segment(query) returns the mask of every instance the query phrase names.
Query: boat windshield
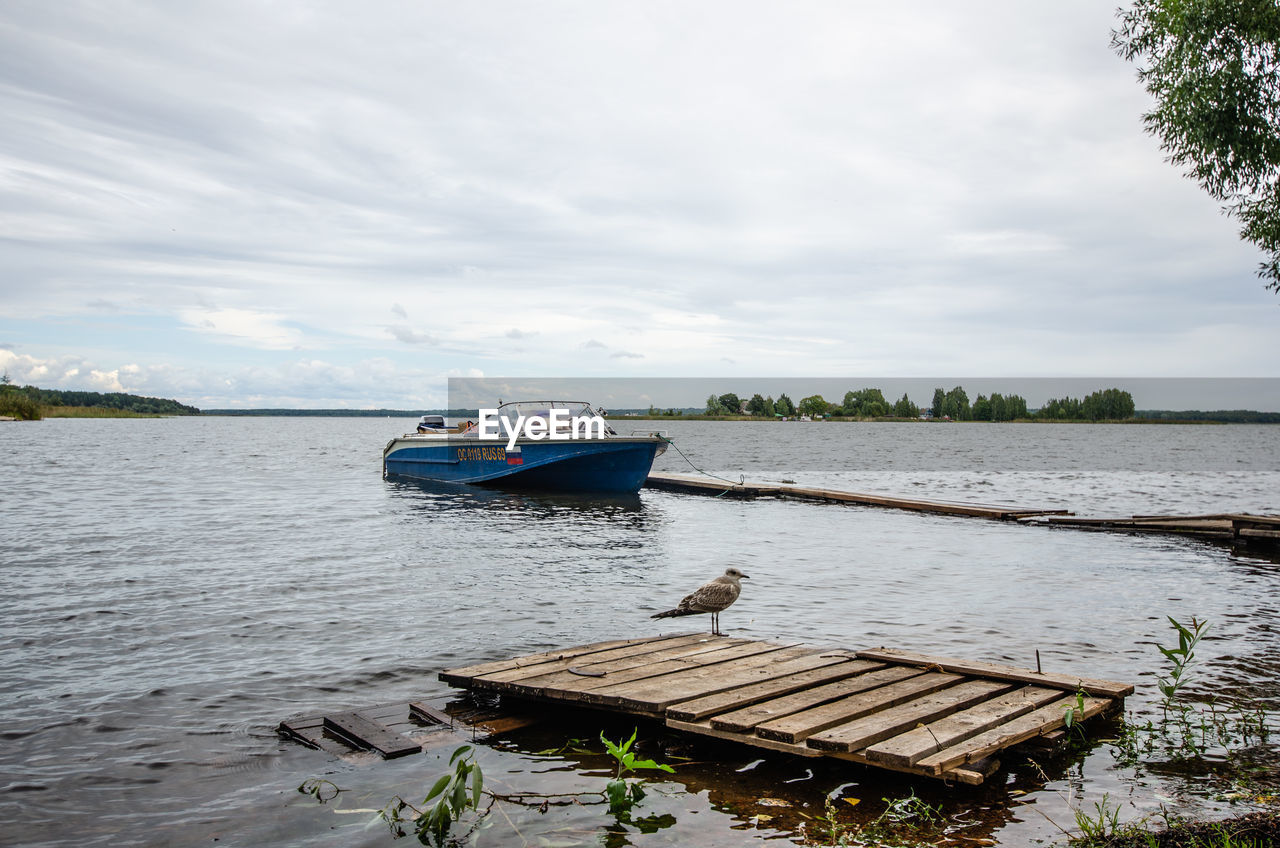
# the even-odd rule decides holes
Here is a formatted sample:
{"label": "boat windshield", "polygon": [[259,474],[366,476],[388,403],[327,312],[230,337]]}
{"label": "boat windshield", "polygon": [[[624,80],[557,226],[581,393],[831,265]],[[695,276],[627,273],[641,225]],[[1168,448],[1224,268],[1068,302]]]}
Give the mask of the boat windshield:
{"label": "boat windshield", "polygon": [[[513,432],[522,416],[525,421],[536,418],[552,420],[552,412],[556,411],[555,417],[559,429],[569,433],[574,419],[603,418],[602,414],[588,403],[577,401],[521,401],[502,404],[498,409],[498,417],[503,419],[502,431],[506,433]],[[612,434],[612,429],[605,424],[603,428],[605,432]]]}

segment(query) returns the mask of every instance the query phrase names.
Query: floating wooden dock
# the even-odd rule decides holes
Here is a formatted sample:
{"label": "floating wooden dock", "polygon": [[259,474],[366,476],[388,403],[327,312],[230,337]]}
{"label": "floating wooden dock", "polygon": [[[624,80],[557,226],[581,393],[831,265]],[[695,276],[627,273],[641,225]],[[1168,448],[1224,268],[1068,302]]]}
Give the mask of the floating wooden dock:
{"label": "floating wooden dock", "polygon": [[996,755],[1012,746],[1062,733],[1069,708],[1077,722],[1118,708],[1133,686],[1061,673],[1045,673],[998,664],[947,659],[894,650],[822,650],[802,646],[694,633],[596,643],[444,671],[439,678],[454,686],[549,703],[618,711],[663,721],[670,728],[807,757],[832,757],[921,776],[979,784],[999,766]]}
{"label": "floating wooden dock", "polygon": [[790,484],[755,483],[743,480],[739,483],[701,475],[653,473],[647,477],[645,487],[663,490],[742,498],[765,497],[778,497],[876,506],[930,513],[962,515],[1003,520],[1017,520],[1032,517],[1054,515],[1070,515],[1066,509],[1049,509],[905,498],[886,495],[860,493]]}
{"label": "floating wooden dock", "polygon": [[1142,533],[1168,533],[1236,543],[1256,543],[1280,546],[1280,516],[1237,513],[1187,516],[1159,515],[1106,518],[1077,517],[1067,509],[1050,509],[917,499],[803,486],[742,481],[738,483],[698,474],[649,474],[645,485],[649,488],[687,493],[740,498],[775,497],[882,507],[938,514],[959,515],[1009,521],[1024,521],[1045,523],[1055,526]]}

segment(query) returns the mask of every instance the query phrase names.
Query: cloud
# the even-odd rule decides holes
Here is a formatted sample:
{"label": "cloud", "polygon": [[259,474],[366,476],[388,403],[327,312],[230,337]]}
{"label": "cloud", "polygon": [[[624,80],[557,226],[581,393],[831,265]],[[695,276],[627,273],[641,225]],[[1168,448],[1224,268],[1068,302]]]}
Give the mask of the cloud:
{"label": "cloud", "polygon": [[404,307],[398,303],[393,303],[391,307],[391,312],[395,315],[403,319],[407,320],[408,316]]}
{"label": "cloud", "polygon": [[619,359],[617,358],[639,359],[644,358],[644,354],[626,351],[618,351],[610,354],[611,358]]}
{"label": "cloud", "polygon": [[406,325],[394,325],[387,327],[387,332],[398,341],[412,345],[439,345],[439,339],[429,334],[416,332]]}
{"label": "cloud", "polygon": [[585,349],[591,349],[595,348],[600,349],[607,349],[608,346],[601,342],[595,339],[590,339],[580,345]]}
{"label": "cloud", "polygon": [[281,316],[252,310],[225,309],[186,309],[178,311],[178,317],[192,331],[213,336],[226,343],[270,350],[288,350],[302,347],[304,340],[303,334],[296,328],[283,325]]}

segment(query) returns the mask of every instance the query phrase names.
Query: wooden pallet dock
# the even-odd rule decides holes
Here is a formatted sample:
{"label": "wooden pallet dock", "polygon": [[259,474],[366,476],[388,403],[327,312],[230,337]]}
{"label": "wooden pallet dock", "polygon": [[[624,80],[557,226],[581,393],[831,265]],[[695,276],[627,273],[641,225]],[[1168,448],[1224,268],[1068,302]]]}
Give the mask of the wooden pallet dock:
{"label": "wooden pallet dock", "polygon": [[1067,510],[941,501],[852,492],[816,487],[743,481],[736,483],[722,479],[698,475],[666,473],[651,473],[644,486],[662,490],[742,498],[775,497],[866,505],[930,513],[973,516],[1002,520],[1016,520],[1033,517],[1053,515],[1070,515]]}
{"label": "wooden pallet dock", "polygon": [[1077,722],[1117,708],[1133,690],[1132,685],[1059,673],[1044,673],[999,664],[946,659],[897,650],[824,650],[801,646],[697,633],[596,643],[444,671],[439,678],[454,686],[545,702],[619,711],[664,721],[671,728],[807,757],[828,756],[921,776],[979,784],[999,766],[996,755],[1012,746],[1062,732],[1069,707]]}

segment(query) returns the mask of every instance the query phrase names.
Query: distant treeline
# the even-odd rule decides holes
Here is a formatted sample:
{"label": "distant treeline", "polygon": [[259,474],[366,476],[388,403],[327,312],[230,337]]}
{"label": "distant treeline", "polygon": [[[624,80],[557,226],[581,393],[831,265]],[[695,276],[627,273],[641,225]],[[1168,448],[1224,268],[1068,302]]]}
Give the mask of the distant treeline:
{"label": "distant treeline", "polygon": [[5,382],[4,393],[9,405],[19,405],[22,401],[40,407],[76,407],[105,409],[144,415],[200,415],[200,409],[179,403],[175,400],[147,397],[123,393],[107,393],[43,389],[32,386],[15,387]]}
{"label": "distant treeline", "polygon": [[1135,412],[1135,418],[1142,419],[1168,421],[1186,421],[1228,423],[1249,423],[1280,424],[1280,412],[1261,412],[1249,410],[1226,410],[1210,411],[1188,410],[1181,411],[1159,410],[1140,410]]}
{"label": "distant treeline", "polygon": [[377,409],[308,409],[263,408],[259,409],[206,409],[200,414],[218,416],[308,417],[372,417],[417,418],[424,414],[437,414],[457,418],[476,418],[479,414],[477,409],[419,410]]}
{"label": "distant treeline", "polygon": [[705,415],[745,415],[771,417],[801,416],[855,418],[908,418],[931,417],[935,419],[966,421],[1061,420],[1125,420],[1135,416],[1134,402],[1129,392],[1114,388],[1097,391],[1081,399],[1069,398],[1051,399],[1037,411],[1029,410],[1025,399],[1015,394],[978,395],[972,402],[963,387],[957,386],[949,390],[936,388],[930,406],[922,409],[905,394],[895,402],[888,401],[877,387],[847,392],[840,403],[829,402],[820,395],[806,397],[795,403],[784,393],[776,400],[756,393],[747,401],[732,393],[709,396],[705,409]]}

